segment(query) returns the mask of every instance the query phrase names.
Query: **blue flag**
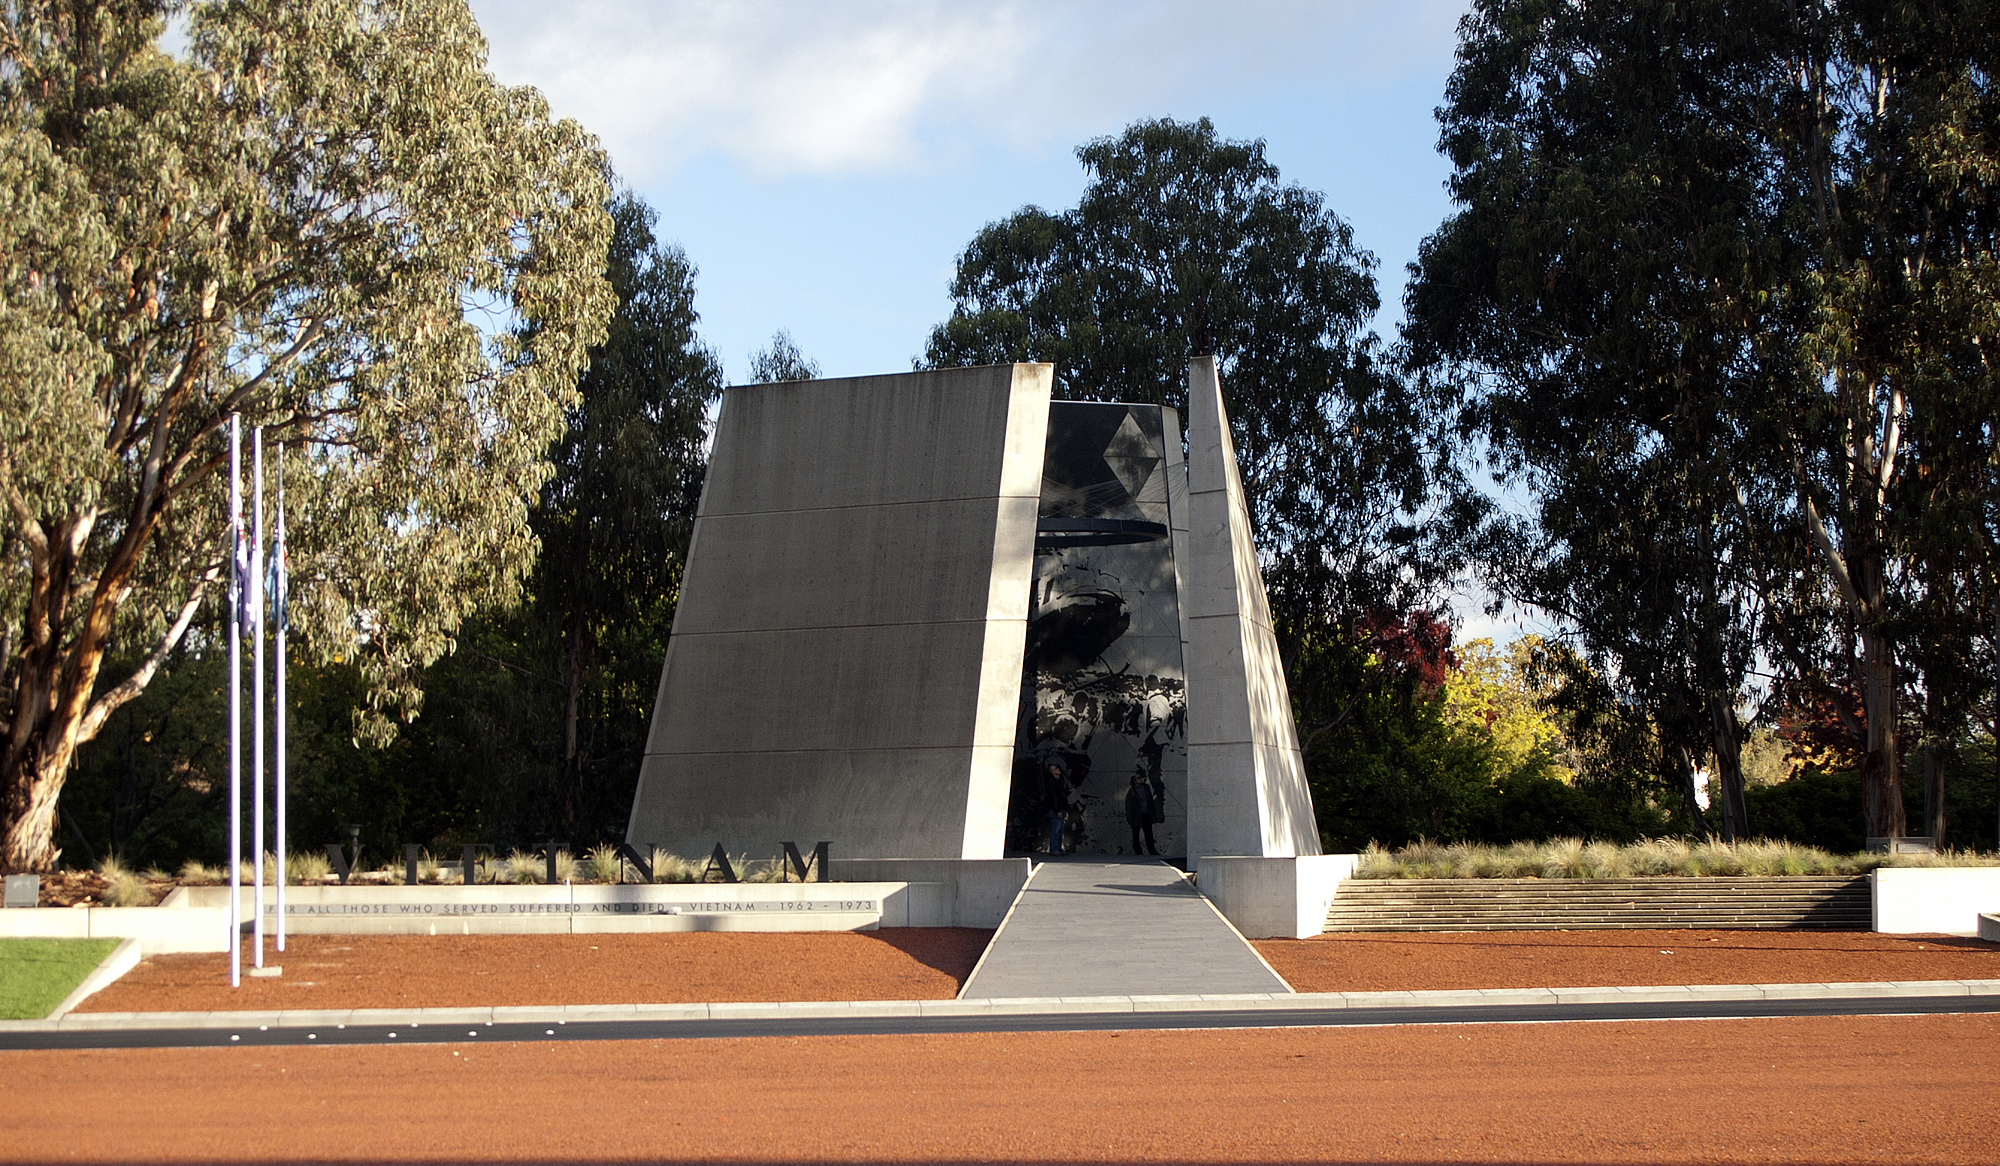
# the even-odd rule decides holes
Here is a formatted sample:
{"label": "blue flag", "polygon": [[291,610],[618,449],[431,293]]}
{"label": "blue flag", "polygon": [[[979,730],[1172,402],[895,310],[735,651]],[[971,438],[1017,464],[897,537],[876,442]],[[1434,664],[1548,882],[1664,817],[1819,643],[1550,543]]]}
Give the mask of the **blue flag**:
{"label": "blue flag", "polygon": [[249,582],[252,572],[249,541],[240,521],[232,523],[233,555],[230,589],[231,610],[243,634],[248,634],[253,622],[253,613],[249,608]]}
{"label": "blue flag", "polygon": [[270,621],[275,631],[282,632],[288,630],[288,609],[287,598],[288,576],[284,531],[282,519],[277,530],[268,570],[267,589],[270,601]]}

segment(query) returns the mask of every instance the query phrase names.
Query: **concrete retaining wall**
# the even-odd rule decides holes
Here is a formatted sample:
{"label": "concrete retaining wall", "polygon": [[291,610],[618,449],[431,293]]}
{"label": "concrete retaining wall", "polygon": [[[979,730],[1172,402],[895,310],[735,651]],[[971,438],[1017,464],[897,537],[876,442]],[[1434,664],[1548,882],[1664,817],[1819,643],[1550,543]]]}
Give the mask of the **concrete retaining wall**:
{"label": "concrete retaining wall", "polygon": [[1980,913],[2000,911],[2000,868],[1884,868],[1873,871],[1873,930],[1880,933],[1947,933],[1969,935],[1977,933]]}
{"label": "concrete retaining wall", "polygon": [[1353,874],[1359,855],[1339,854],[1295,857],[1209,856],[1202,858],[1197,880],[1201,891],[1246,938],[1305,938],[1322,933],[1339,882]]}
{"label": "concrete retaining wall", "polygon": [[[287,888],[287,934],[575,934],[619,932],[872,930],[878,927],[949,926],[955,918],[955,883],[942,877],[934,881],[620,885],[312,886]],[[227,952],[229,889],[218,887],[176,888],[160,906],[145,908],[41,908],[0,910],[0,936],[59,938],[136,938],[143,956],[175,952]],[[991,914],[985,902],[1002,894],[1004,881],[996,870],[972,877],[966,892],[975,914]],[[267,934],[276,930],[275,888],[264,892]],[[246,928],[253,908],[252,891],[238,892]]]}
{"label": "concrete retaining wall", "polygon": [[20,908],[0,910],[0,936],[46,938],[128,938],[138,940],[141,956],[185,952],[227,952],[226,889],[213,906],[193,904],[187,894],[189,888],[177,888],[157,907]]}
{"label": "concrete retaining wall", "polygon": [[[287,888],[286,914],[289,934],[522,934],[660,930],[852,930],[856,913],[871,915],[870,927],[947,926],[951,912],[948,887],[941,882],[859,881],[838,883],[558,884],[451,886],[316,886]],[[189,888],[193,903],[227,909],[227,887]],[[275,893],[267,887],[264,899],[268,931],[275,926]],[[698,925],[695,916],[733,917],[739,921],[726,927]],[[249,918],[251,892],[241,893],[245,919]]]}
{"label": "concrete retaining wall", "polygon": [[1026,858],[974,860],[886,859],[832,860],[831,867],[836,878],[858,882],[881,881],[907,881],[910,885],[943,886],[946,911],[940,922],[909,925],[998,928],[1029,878],[1032,861]]}

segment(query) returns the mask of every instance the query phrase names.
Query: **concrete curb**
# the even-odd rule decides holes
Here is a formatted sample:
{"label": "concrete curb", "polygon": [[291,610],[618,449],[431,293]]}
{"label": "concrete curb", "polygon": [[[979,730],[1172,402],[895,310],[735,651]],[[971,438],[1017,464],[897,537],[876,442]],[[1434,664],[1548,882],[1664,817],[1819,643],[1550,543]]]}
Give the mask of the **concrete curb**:
{"label": "concrete curb", "polygon": [[557,1024],[611,1021],[681,1021],[766,1019],[1173,1013],[1244,1010],[1309,1013],[1338,1009],[1582,1005],[1761,1000],[1926,998],[2000,995],[2000,980],[1948,980],[1942,981],[1716,985],[1158,996],[1124,996],[895,1001],[593,1005],[576,1006],[136,1013],[74,1013],[49,1020],[0,1022],[0,1032],[246,1028],[306,1028],[527,1023]]}

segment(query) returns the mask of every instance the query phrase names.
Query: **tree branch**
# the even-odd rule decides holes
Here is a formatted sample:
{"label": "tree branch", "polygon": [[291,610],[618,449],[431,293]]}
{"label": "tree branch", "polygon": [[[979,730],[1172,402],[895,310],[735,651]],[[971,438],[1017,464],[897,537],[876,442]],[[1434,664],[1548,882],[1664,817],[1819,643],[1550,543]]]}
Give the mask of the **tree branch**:
{"label": "tree branch", "polygon": [[119,708],[140,695],[180,640],[191,623],[209,589],[219,576],[219,570],[212,568],[199,578],[175,621],[155,649],[126,680],[102,693],[82,719],[78,734],[79,741],[88,741],[95,737],[108,717]]}

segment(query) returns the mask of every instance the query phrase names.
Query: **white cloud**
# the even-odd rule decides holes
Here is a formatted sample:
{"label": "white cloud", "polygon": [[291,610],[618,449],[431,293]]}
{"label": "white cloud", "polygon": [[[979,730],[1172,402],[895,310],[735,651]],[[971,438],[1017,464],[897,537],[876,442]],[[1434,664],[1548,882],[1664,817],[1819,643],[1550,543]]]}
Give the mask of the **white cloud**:
{"label": "white cloud", "polygon": [[721,155],[764,175],[929,168],[991,140],[1019,148],[1067,144],[1141,108],[1181,101],[1187,117],[1227,94],[1379,82],[1448,43],[1464,0],[1412,0],[1406,3],[1204,3],[1169,0],[1148,4],[960,3],[920,0],[801,4],[771,0],[546,4],[511,0],[476,0],[474,7],[492,45],[492,66],[503,81],[540,87],[557,110],[596,131],[635,181],[663,175],[699,155]]}

